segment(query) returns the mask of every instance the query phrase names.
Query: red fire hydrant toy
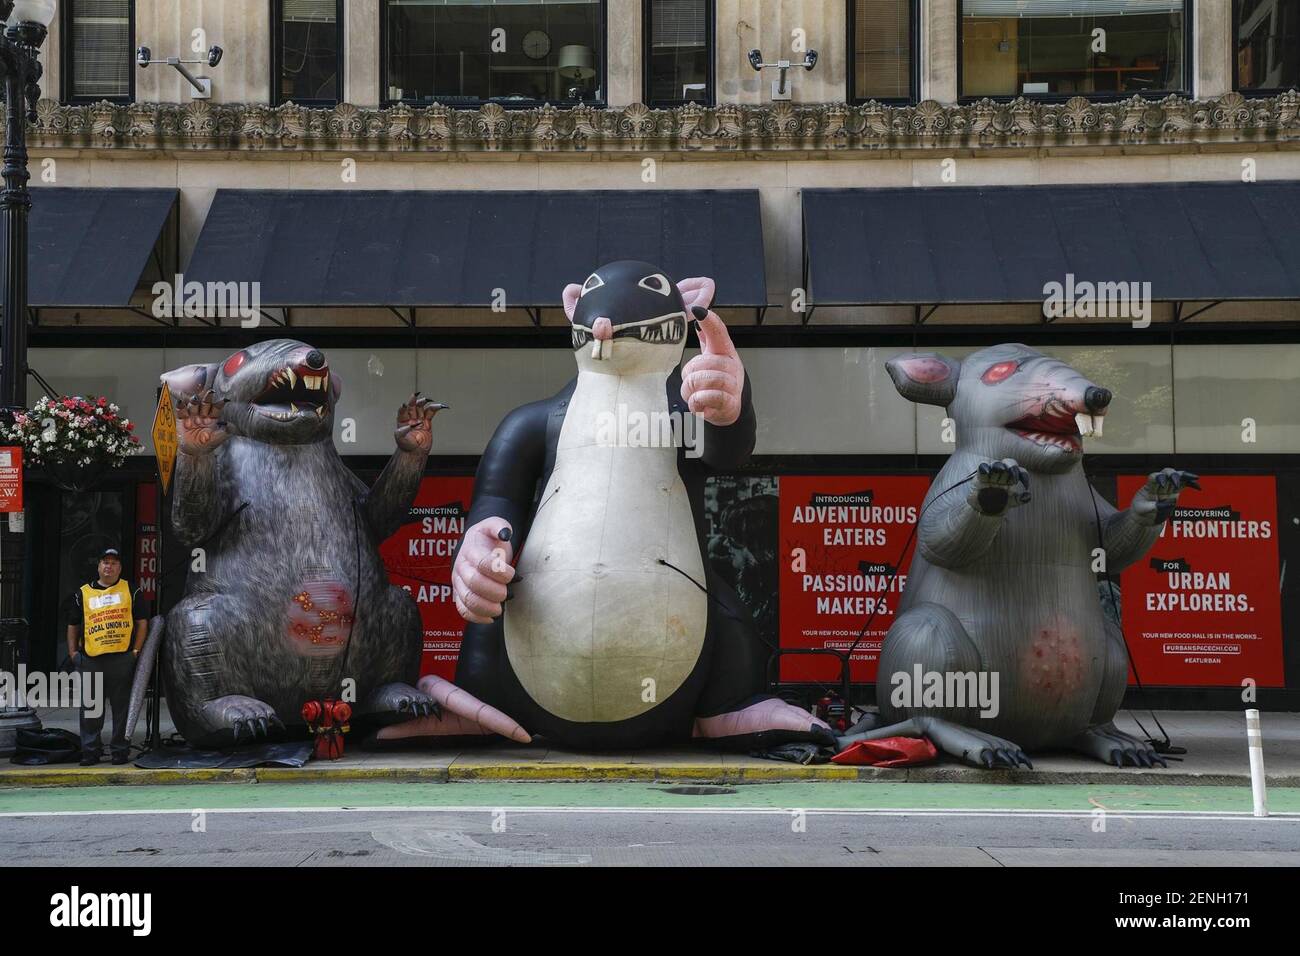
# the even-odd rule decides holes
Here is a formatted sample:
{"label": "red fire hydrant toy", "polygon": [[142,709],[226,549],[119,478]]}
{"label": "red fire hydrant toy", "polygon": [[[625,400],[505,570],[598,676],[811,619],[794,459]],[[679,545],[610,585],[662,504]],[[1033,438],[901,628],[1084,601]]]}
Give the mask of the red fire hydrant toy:
{"label": "red fire hydrant toy", "polygon": [[344,734],[350,730],[348,723],[352,712],[349,703],[331,698],[306,702],[302,708],[301,714],[309,729],[315,736],[314,758],[337,760],[344,755]]}

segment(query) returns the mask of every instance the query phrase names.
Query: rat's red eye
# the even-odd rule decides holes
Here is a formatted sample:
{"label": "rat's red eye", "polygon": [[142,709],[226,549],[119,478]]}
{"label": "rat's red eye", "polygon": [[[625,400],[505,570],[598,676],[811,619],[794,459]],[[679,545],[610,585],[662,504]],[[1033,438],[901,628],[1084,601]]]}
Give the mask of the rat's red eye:
{"label": "rat's red eye", "polygon": [[228,377],[233,376],[245,362],[248,354],[244,351],[240,351],[229,357],[223,365],[223,372]]}
{"label": "rat's red eye", "polygon": [[1019,361],[1004,361],[991,366],[982,374],[981,379],[985,384],[995,384],[1004,380],[1014,373],[1019,367]]}

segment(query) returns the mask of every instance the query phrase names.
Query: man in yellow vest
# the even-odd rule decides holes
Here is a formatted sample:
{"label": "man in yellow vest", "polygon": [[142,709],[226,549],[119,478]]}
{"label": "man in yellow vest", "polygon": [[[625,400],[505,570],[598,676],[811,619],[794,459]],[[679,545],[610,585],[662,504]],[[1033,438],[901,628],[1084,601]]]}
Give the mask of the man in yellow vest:
{"label": "man in yellow vest", "polygon": [[103,746],[101,737],[106,703],[113,711],[112,764],[127,763],[129,749],[125,726],[135,662],[147,636],[149,609],[147,600],[138,589],[133,593],[128,582],[122,579],[122,557],[117,549],[108,548],[99,557],[97,579],[81,587],[73,596],[67,620],[68,655],[83,676],[83,683],[97,673],[103,675],[103,699],[93,709],[83,704],[80,720],[82,766],[91,766],[100,762]]}

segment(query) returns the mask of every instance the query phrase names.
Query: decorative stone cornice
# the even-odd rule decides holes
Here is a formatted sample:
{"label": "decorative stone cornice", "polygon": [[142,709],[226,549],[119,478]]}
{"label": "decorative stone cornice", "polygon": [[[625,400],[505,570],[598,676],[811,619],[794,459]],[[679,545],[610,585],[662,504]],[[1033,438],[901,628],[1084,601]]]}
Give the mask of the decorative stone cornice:
{"label": "decorative stone cornice", "polygon": [[980,101],[949,106],[929,100],[913,105],[858,103],[691,106],[653,110],[640,103],[617,109],[543,107],[511,111],[493,103],[474,110],[400,105],[368,110],[345,103],[331,109],[209,102],[64,105],[42,99],[28,133],[30,146],[49,148],[293,151],[316,150],[395,152],[531,152],[592,153],[877,150],[1112,145],[1123,146],[1300,141],[1300,94],[1293,90],[1277,97],[1248,99],[1234,92],[1206,102],[1173,96],[1157,101],[1134,97],[1119,102],[1093,103],[1082,96],[1051,105],[1019,98],[1009,102]]}

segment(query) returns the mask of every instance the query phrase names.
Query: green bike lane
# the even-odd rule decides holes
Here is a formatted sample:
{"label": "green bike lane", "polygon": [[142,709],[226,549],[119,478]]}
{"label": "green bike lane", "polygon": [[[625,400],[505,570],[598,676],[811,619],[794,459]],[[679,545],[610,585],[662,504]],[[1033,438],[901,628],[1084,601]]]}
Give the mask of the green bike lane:
{"label": "green bike lane", "polygon": [[[1114,813],[1168,814],[1251,814],[1252,802],[1249,788],[1216,786],[1135,786],[1090,784],[1002,785],[930,783],[789,782],[721,787],[642,783],[478,782],[469,783],[317,782],[307,783],[204,784],[75,788],[46,787],[0,790],[0,815],[192,812],[196,809],[218,812],[301,811],[364,809],[397,811],[495,809],[534,809],[551,812],[594,810],[644,812],[776,812],[797,809],[808,811],[954,813],[1090,813],[1099,809]],[[1269,812],[1300,823],[1300,788],[1277,788],[1269,793]]]}

